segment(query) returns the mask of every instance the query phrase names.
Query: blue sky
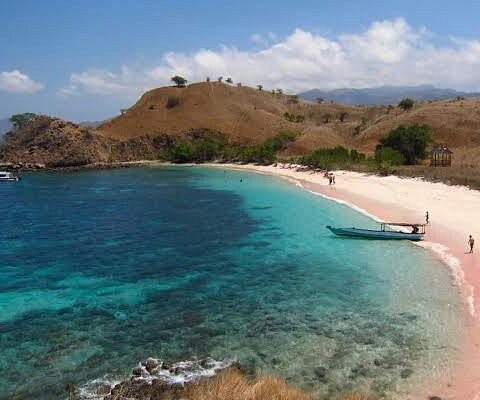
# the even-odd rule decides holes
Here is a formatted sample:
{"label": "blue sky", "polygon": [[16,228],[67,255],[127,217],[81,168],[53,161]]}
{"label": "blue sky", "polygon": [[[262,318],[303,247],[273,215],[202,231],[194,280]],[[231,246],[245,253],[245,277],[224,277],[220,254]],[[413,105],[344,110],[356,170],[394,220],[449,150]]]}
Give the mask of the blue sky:
{"label": "blue sky", "polygon": [[267,87],[279,87],[292,92],[309,88],[360,87],[388,84],[414,84],[427,83],[464,90],[480,90],[480,1],[418,1],[405,0],[401,2],[344,0],[328,1],[293,1],[276,0],[231,2],[219,1],[129,1],[66,1],[0,0],[0,119],[17,112],[31,111],[52,114],[76,121],[103,119],[117,114],[119,109],[131,105],[146,89],[167,84],[171,75],[178,72],[191,81],[223,75],[250,85],[262,83]]}

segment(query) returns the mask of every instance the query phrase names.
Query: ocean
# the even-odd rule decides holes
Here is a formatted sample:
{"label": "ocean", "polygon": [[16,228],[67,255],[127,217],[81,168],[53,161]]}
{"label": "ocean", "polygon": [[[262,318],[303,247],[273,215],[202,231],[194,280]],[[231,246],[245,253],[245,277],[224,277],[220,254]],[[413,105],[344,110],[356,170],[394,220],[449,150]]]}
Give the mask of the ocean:
{"label": "ocean", "polygon": [[376,226],[373,220],[346,206],[324,199],[280,178],[247,172],[205,167],[156,167],[67,173],[24,173],[22,181],[0,184],[0,200],[3,211],[0,245],[0,399],[65,399],[67,383],[82,388],[94,379],[121,379],[140,361],[152,356],[170,362],[209,357],[219,360],[239,360],[249,374],[274,373],[322,398],[334,398],[338,393],[356,391],[383,396],[409,392],[422,382],[443,377],[455,363],[465,323],[458,292],[447,267],[432,257],[426,250],[411,243],[347,239],[333,236],[324,226]]}

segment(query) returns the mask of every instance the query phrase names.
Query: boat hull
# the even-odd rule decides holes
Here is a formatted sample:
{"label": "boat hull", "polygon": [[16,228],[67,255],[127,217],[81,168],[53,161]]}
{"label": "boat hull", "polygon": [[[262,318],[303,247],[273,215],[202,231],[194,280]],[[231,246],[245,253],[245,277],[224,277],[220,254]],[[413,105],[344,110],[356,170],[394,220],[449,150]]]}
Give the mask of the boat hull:
{"label": "boat hull", "polygon": [[326,226],[330,231],[336,235],[341,236],[357,238],[375,239],[384,240],[402,240],[419,241],[423,240],[423,233],[411,233],[395,231],[384,231],[363,229],[353,228],[334,228],[330,226]]}

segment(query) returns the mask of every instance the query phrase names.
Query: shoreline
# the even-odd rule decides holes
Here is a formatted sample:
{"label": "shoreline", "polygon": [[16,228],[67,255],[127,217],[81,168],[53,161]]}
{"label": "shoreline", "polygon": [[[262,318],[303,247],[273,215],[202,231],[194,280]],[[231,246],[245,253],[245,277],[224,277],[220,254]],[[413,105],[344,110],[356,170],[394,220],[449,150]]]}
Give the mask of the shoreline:
{"label": "shoreline", "polygon": [[480,228],[475,229],[475,220],[480,219],[480,192],[463,187],[428,182],[417,178],[401,178],[393,176],[384,177],[344,171],[335,171],[336,184],[330,186],[321,173],[315,173],[276,166],[266,166],[210,163],[205,165],[213,167],[243,170],[277,176],[286,179],[312,193],[348,206],[378,221],[410,221],[421,223],[427,210],[430,214],[430,222],[427,227],[427,233],[424,241],[418,244],[449,267],[454,285],[458,286],[465,315],[466,329],[459,357],[451,371],[439,382],[430,383],[420,389],[414,398],[428,398],[434,392],[443,399],[468,400],[480,400],[480,257],[476,254],[466,254],[468,234],[472,234],[474,238],[480,238]]}

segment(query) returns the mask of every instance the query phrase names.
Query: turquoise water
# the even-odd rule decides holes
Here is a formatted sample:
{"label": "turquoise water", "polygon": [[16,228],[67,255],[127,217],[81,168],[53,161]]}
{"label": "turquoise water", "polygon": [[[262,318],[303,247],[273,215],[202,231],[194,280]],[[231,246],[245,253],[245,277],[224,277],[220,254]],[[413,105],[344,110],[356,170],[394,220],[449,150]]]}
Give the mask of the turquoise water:
{"label": "turquoise water", "polygon": [[463,324],[457,290],[452,284],[447,268],[432,258],[426,251],[410,243],[341,239],[331,235],[324,225],[375,226],[366,216],[305,191],[282,180],[252,173],[208,168],[161,168],[156,168],[59,174],[26,174],[21,182],[0,185],[0,201],[4,206],[0,244],[0,398],[37,399],[65,398],[65,385],[69,382],[81,385],[104,375],[123,377],[139,361],[151,356],[174,362],[208,355],[217,359],[236,357],[251,373],[272,372],[286,377],[290,382],[324,397],[335,397],[339,392],[355,390],[378,394],[405,393],[423,379],[433,379],[444,374],[455,357]]}

